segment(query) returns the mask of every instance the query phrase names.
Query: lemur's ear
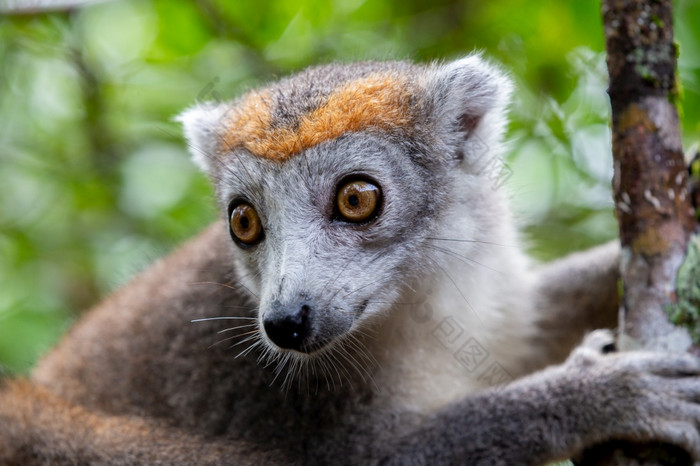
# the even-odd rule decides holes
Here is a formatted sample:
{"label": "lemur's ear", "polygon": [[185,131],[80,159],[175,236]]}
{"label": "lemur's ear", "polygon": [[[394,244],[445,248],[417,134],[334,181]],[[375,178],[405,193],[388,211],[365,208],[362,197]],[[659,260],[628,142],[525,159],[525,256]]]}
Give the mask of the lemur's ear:
{"label": "lemur's ear", "polygon": [[435,130],[454,157],[467,160],[487,154],[500,154],[500,141],[507,121],[505,115],[512,90],[511,82],[504,72],[483,60],[480,55],[474,54],[452,62],[435,66],[427,80],[427,89],[431,103],[431,118]]}
{"label": "lemur's ear", "polygon": [[190,153],[195,164],[206,173],[210,173],[213,158],[220,138],[219,130],[226,114],[227,108],[224,104],[220,104],[211,102],[200,103],[185,110],[174,119],[182,124]]}

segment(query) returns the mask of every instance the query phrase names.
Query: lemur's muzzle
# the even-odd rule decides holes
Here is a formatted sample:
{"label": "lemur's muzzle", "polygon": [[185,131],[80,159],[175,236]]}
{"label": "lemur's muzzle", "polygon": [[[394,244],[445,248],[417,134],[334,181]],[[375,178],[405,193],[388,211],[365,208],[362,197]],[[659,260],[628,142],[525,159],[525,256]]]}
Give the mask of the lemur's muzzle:
{"label": "lemur's muzzle", "polygon": [[301,351],[310,333],[310,317],[312,310],[310,305],[296,303],[290,306],[273,305],[269,312],[265,315],[263,323],[265,332],[270,340],[280,348]]}

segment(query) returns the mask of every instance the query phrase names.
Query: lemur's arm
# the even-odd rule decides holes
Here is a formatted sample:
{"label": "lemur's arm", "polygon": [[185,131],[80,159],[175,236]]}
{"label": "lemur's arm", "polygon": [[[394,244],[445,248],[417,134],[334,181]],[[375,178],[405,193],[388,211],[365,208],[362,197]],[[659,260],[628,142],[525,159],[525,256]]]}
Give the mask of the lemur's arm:
{"label": "lemur's arm", "polygon": [[534,344],[543,348],[543,354],[547,354],[547,359],[542,365],[558,363],[564,360],[575,346],[579,344],[587,332],[601,328],[615,328],[618,324],[618,313],[619,301],[618,292],[620,243],[616,240],[587,250],[574,253],[539,267],[536,273],[536,308],[539,316],[537,340]]}
{"label": "lemur's arm", "polygon": [[452,405],[436,415],[419,430],[411,433],[387,448],[384,464],[452,464],[459,463],[481,465],[537,465],[570,457],[583,449],[610,439],[637,441],[658,441],[674,444],[689,451],[697,465],[700,460],[700,359],[693,356],[638,352],[603,355],[603,351],[613,340],[610,332],[598,331],[591,334],[563,365],[553,367],[522,379],[500,389],[494,389]]}

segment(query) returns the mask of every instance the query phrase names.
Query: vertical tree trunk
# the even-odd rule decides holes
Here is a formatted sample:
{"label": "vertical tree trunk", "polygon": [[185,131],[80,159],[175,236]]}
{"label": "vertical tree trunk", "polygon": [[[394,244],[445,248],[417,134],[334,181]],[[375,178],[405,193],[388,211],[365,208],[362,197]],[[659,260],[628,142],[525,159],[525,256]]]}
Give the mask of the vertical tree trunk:
{"label": "vertical tree trunk", "polygon": [[663,306],[675,301],[676,274],[685,256],[687,242],[695,224],[687,186],[687,171],[683,156],[677,110],[674,103],[677,90],[675,73],[677,48],[673,40],[671,1],[631,0],[602,0],[610,81],[609,88],[612,110],[613,154],[615,169],[613,186],[622,250],[621,272],[624,288],[621,312],[621,349],[645,348],[686,352],[692,343],[687,332],[670,324]]}
{"label": "vertical tree trunk", "polygon": [[[621,274],[624,292],[621,300],[619,345],[622,350],[642,348],[678,352],[688,351],[693,344],[689,332],[668,322],[666,308],[676,301],[676,275],[685,257],[687,244],[696,223],[687,184],[687,172],[682,150],[677,110],[674,104],[677,94],[675,69],[677,48],[673,40],[671,0],[602,0],[602,10],[606,41],[612,120],[614,171],[613,188],[622,249]],[[584,464],[686,464],[690,457],[679,448],[668,445],[610,442],[584,454]]]}

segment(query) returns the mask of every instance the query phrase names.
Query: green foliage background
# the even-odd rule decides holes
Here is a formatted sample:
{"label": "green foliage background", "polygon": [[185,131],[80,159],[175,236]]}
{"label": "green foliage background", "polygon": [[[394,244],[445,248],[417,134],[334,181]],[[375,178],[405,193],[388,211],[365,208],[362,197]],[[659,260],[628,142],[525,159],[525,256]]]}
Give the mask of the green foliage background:
{"label": "green foliage background", "polygon": [[[197,100],[230,98],[253,86],[317,62],[375,59],[447,60],[477,49],[510,70],[518,88],[513,107],[506,188],[513,194],[513,202],[535,256],[546,259],[614,237],[616,230],[609,185],[612,172],[601,19],[597,0],[542,0],[460,1],[440,0],[222,1],[115,0],[96,3],[68,11],[11,13],[9,0],[0,0],[7,14],[0,16],[0,367],[21,372],[28,370],[40,354],[53,344],[82,311],[215,218],[208,182],[191,166],[174,115]],[[698,139],[700,130],[700,3],[692,0],[676,1],[676,36],[681,48],[679,71],[684,88],[683,113],[686,144]]]}

